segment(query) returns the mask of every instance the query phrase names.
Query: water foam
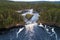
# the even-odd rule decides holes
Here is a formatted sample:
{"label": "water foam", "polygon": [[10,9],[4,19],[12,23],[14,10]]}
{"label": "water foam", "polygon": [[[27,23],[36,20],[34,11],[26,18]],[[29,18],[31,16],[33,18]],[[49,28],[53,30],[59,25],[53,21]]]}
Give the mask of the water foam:
{"label": "water foam", "polygon": [[33,32],[34,26],[37,26],[37,23],[30,23],[32,24],[25,25],[26,31],[26,32],[30,31]]}
{"label": "water foam", "polygon": [[18,38],[18,34],[25,28],[20,28],[18,32],[17,31],[17,36]]}
{"label": "water foam", "polygon": [[[25,14],[22,14],[24,16],[24,20],[26,22],[27,25],[25,25],[26,31],[25,34],[28,34],[28,36],[27,37],[29,37],[29,40],[34,40],[31,38],[34,35],[34,27],[36,26],[37,27],[37,25],[43,28],[46,30],[46,32],[49,34],[49,36],[53,37],[54,36],[56,40],[57,40],[57,35],[54,29],[55,29],[50,27],[50,26],[47,26],[47,25],[43,26],[41,22],[40,25],[38,25],[38,23],[35,22],[40,18],[38,18],[39,17],[39,14],[37,13],[33,15],[33,17],[29,20],[25,18],[25,15],[29,12],[29,13],[33,14],[33,9],[30,10],[26,13]],[[19,31],[17,32],[17,38],[19,33],[25,28],[19,29]],[[37,16],[36,15],[37,14]],[[28,34],[29,33],[29,34]],[[54,35],[55,35],[55,36]]]}
{"label": "water foam", "polygon": [[57,35],[54,29],[55,28],[53,28],[49,26],[45,25],[45,29],[50,36],[53,37],[54,35],[55,39],[56,40],[57,40]]}
{"label": "water foam", "polygon": [[56,40],[58,40],[57,35],[57,34],[54,29],[54,28],[51,27],[46,25],[44,27],[42,24],[41,22],[39,26],[45,29],[46,31],[49,35],[49,36],[53,37],[54,35],[55,39]]}
{"label": "water foam", "polygon": [[33,37],[35,32],[34,29],[35,25],[37,27],[38,24],[36,23],[30,23],[32,24],[25,25],[26,30],[25,33],[26,34],[28,34],[25,36],[29,39],[27,40],[33,40],[32,37]]}

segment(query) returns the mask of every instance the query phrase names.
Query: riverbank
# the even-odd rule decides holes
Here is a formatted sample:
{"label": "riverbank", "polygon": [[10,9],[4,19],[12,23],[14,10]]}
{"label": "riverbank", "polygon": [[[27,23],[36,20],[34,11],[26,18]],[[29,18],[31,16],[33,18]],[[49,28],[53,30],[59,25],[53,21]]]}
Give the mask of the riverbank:
{"label": "riverbank", "polygon": [[[10,28],[0,28],[0,35],[3,34],[7,33],[11,30],[17,28],[22,28],[26,26],[24,25],[19,25],[15,26],[11,26]],[[44,25],[42,26],[46,25],[57,29],[60,28],[60,27],[53,25],[42,24]]]}
{"label": "riverbank", "polygon": [[44,25],[47,25],[51,27],[60,27],[60,25],[56,23],[50,22],[40,22]]}
{"label": "riverbank", "polygon": [[0,35],[3,34],[7,33],[11,30],[17,28],[21,28],[26,26],[23,25],[16,25],[18,26],[13,26],[9,28],[0,28]]}

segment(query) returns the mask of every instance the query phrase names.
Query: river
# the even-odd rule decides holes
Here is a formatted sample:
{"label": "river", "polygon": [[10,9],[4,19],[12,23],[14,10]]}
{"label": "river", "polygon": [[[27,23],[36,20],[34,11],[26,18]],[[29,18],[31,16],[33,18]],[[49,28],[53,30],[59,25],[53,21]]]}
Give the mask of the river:
{"label": "river", "polygon": [[[43,26],[41,22],[39,26],[37,22],[36,22],[39,18],[39,14],[38,13],[34,13],[31,19],[29,20],[25,18],[25,17],[24,15],[24,20],[26,23],[25,27],[21,28],[16,28],[12,29],[9,31],[8,32],[8,33],[0,35],[0,40],[60,40],[60,28],[56,27],[52,27],[45,25]],[[32,15],[33,10],[34,9],[30,9],[29,11]],[[25,14],[26,13],[22,14],[25,15]]]}

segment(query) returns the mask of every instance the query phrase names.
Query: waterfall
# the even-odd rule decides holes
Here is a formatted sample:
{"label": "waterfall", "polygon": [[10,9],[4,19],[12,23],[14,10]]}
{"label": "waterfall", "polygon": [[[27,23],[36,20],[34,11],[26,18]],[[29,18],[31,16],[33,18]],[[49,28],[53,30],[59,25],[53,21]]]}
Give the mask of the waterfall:
{"label": "waterfall", "polygon": [[32,24],[25,25],[26,30],[26,34],[28,31],[35,32],[33,30],[35,25],[36,27],[37,25],[37,23],[30,23]]}
{"label": "waterfall", "polygon": [[42,27],[43,27],[42,23],[41,22],[39,26]]}
{"label": "waterfall", "polygon": [[27,33],[26,37],[29,39],[27,40],[34,40],[32,38],[34,35],[34,27],[37,26],[37,23],[30,23],[32,24],[25,25],[26,30],[25,33],[26,35]]}
{"label": "waterfall", "polygon": [[[41,22],[39,26],[37,22],[36,22],[39,18],[39,14],[37,13],[33,13],[33,9],[29,10],[27,10],[29,11],[21,15],[24,16],[24,20],[26,23],[25,27],[26,31],[25,32],[26,36],[24,36],[28,38],[28,40],[34,40],[30,37],[33,37],[35,33],[36,27],[38,26],[44,28],[42,29],[46,29],[45,30],[50,37],[55,37],[54,38],[56,40],[57,40],[57,35],[54,29],[54,28],[51,27],[46,25],[44,27]],[[25,19],[26,14],[29,14],[27,13],[32,14],[34,15],[32,17],[29,21],[26,17]],[[17,36],[18,38],[18,34],[25,28],[23,28],[19,29],[19,31],[17,32]],[[35,26],[35,31],[34,29]],[[24,38],[24,40],[25,40],[25,39]],[[53,38],[52,38],[52,39],[53,39]]]}

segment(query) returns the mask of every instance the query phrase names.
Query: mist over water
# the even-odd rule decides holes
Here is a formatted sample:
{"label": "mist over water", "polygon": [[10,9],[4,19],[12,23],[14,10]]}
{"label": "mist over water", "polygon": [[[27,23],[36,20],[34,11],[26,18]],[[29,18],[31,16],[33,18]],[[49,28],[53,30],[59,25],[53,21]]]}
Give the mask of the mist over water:
{"label": "mist over water", "polygon": [[[26,24],[25,23],[25,27],[21,28],[16,28],[9,31],[8,34],[2,35],[0,36],[0,40],[56,40],[60,40],[60,39],[58,39],[57,34],[55,31],[55,28],[53,28],[49,26],[45,25],[43,26],[41,22],[38,26],[38,23],[35,21],[38,21],[39,17],[39,13],[33,13],[33,9],[29,9],[28,12],[22,14],[23,17],[24,15],[24,20]],[[26,17],[25,19],[25,15],[28,13],[33,15],[31,19],[29,21]]]}

